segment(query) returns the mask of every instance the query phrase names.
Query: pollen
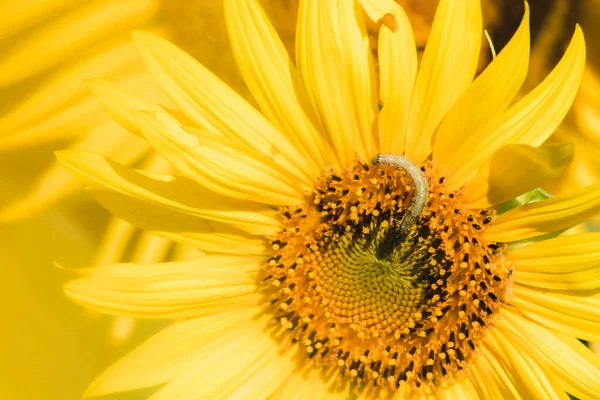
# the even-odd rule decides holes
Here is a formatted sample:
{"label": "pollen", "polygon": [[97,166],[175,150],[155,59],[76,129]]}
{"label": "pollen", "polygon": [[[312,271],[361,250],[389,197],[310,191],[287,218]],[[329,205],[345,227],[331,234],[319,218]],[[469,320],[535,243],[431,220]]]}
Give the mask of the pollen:
{"label": "pollen", "polygon": [[396,167],[394,163],[375,159],[371,162],[356,161],[344,174],[330,169],[322,174],[303,206],[281,208],[281,230],[271,241],[272,254],[265,266],[264,290],[275,318],[292,342],[302,344],[310,362],[335,369],[341,383],[351,383],[364,390],[386,387],[419,391],[453,381],[463,376],[507,295],[511,280],[501,244],[485,240],[483,233],[493,222],[493,213],[486,210],[472,210],[461,203],[461,194],[447,189],[442,176],[436,176],[430,165],[415,166],[416,172]]}

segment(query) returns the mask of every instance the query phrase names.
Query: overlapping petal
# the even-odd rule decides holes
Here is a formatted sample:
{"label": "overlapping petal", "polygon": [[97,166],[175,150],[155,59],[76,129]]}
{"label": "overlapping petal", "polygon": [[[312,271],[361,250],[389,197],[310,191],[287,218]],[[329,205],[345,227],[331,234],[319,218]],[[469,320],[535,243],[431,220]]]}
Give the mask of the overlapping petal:
{"label": "overlapping petal", "polygon": [[155,113],[135,112],[136,118],[144,135],[157,150],[162,155],[182,174],[217,193],[234,198],[276,205],[287,205],[300,203],[308,187],[295,180],[293,175],[278,167],[273,160],[265,157],[252,149],[221,136],[209,132],[196,130],[196,135],[190,133],[171,121],[158,120],[161,116]]}
{"label": "overlapping petal", "polygon": [[84,396],[86,398],[103,396],[111,393],[128,391],[155,386],[171,381],[203,361],[205,353],[227,340],[235,340],[236,336],[243,337],[239,331],[246,328],[253,318],[260,311],[256,306],[248,308],[177,322],[150,338],[107,369],[90,384]]}
{"label": "overlapping petal", "polygon": [[546,364],[539,361],[538,357],[533,357],[529,354],[522,352],[522,340],[510,340],[506,337],[506,333],[499,329],[491,329],[486,336],[486,347],[489,352],[490,357],[494,357],[516,386],[520,395],[524,398],[553,399],[560,399],[567,400],[569,397],[551,373]]}
{"label": "overlapping petal", "polygon": [[73,300],[90,308],[104,313],[137,318],[168,319],[196,317],[236,309],[251,307],[258,304],[260,297],[256,290],[257,275],[264,260],[262,257],[215,255],[217,256],[204,256],[188,261],[151,264],[118,264],[93,268],[81,271],[89,276],[69,281],[64,288],[66,295]]}
{"label": "overlapping petal", "polygon": [[460,156],[454,164],[449,177],[449,184],[459,187],[465,184],[467,180],[475,174],[482,163],[492,155],[498,149],[508,144],[526,144],[534,146],[538,146],[545,142],[563,120],[573,101],[579,85],[585,63],[585,45],[581,29],[577,27],[570,44],[561,60],[549,75],[537,87],[500,115],[490,120],[478,129],[465,140],[460,151]]}
{"label": "overlapping petal", "polygon": [[531,244],[511,251],[507,254],[507,258],[514,263],[516,271],[516,277],[519,283],[543,289],[577,291],[591,290],[600,288],[600,233],[587,233],[576,235],[565,235]]}
{"label": "overlapping petal", "polygon": [[301,152],[264,117],[224,83],[190,56],[175,46],[165,40],[147,33],[136,32],[133,37],[145,62],[157,81],[185,115],[201,128],[215,132],[219,132],[229,138],[247,146],[262,155],[262,157],[278,165],[299,180],[310,184],[312,180]]}
{"label": "overlapping petal", "polygon": [[351,163],[357,153],[367,160],[373,153],[374,145],[372,124],[377,106],[369,42],[362,21],[362,10],[357,9],[355,2],[343,1],[322,2],[314,0],[302,0],[300,5],[296,45],[296,59],[301,78],[307,90],[308,96],[325,130],[339,164],[343,168]]}
{"label": "overlapping petal", "polygon": [[442,174],[448,175],[452,180],[463,159],[471,158],[470,148],[465,146],[465,139],[474,134],[480,127],[505,110],[518,92],[523,83],[528,70],[530,41],[529,26],[529,7],[525,2],[525,11],[521,24],[512,38],[499,54],[463,93],[449,110],[437,129],[433,140],[433,158]]}
{"label": "overlapping petal", "polygon": [[288,353],[280,354],[280,350],[272,338],[267,335],[260,323],[265,319],[246,325],[245,329],[236,329],[237,338],[231,338],[226,342],[216,343],[210,350],[205,352],[200,362],[166,385],[153,395],[149,400],[195,399],[200,391],[206,398],[217,399],[245,398],[260,399],[268,399],[275,389],[286,381],[292,374],[296,366]]}
{"label": "overlapping petal", "polygon": [[304,154],[315,164],[306,166],[315,174],[320,173],[328,163],[327,158],[330,153],[319,131],[320,127],[305,92],[299,75],[284,45],[265,14],[256,0],[237,1],[230,0],[225,2],[225,12],[229,35],[232,41],[233,50],[245,81],[264,114],[298,147],[304,149]]}
{"label": "overlapping petal", "polygon": [[126,40],[122,40],[90,58],[60,70],[43,80],[30,95],[16,102],[12,108],[0,118],[0,149],[5,151],[23,147],[39,146],[45,143],[78,135],[106,121],[106,116],[101,110],[93,96],[90,95],[84,81],[88,76],[109,75],[128,90],[132,90],[152,102],[160,99],[156,92],[157,85],[150,81],[151,77],[135,53],[135,46]]}
{"label": "overlapping petal", "polygon": [[378,53],[380,68],[380,78],[379,95],[382,108],[378,116],[379,140],[379,151],[383,153],[392,153],[401,154],[404,150],[406,131],[408,123],[413,90],[418,65],[416,47],[410,22],[401,7],[394,5],[393,14],[397,22],[394,31],[385,25],[381,27],[379,35]]}
{"label": "overlapping petal", "polygon": [[522,194],[540,187],[551,181],[559,178],[568,167],[573,158],[574,150],[571,143],[550,143],[538,147],[516,144],[507,145],[498,150],[479,170],[475,176],[467,182],[463,196],[463,201],[474,208],[483,208],[497,205],[515,198]]}
{"label": "overlapping petal", "polygon": [[509,242],[526,239],[570,228],[588,219],[600,211],[600,183],[573,192],[568,195],[562,196],[539,202],[524,205],[509,211],[503,214],[495,220],[493,225],[484,233],[491,240],[503,242]]}
{"label": "overlapping petal", "polygon": [[600,296],[595,291],[585,292],[552,291],[537,289],[521,285],[515,284],[513,289],[514,297],[511,301],[520,311],[526,317],[553,330],[570,336],[593,341],[600,341]]}
{"label": "overlapping petal", "polygon": [[411,105],[405,148],[407,157],[418,163],[425,160],[431,152],[431,140],[435,130],[444,116],[472,82],[477,66],[482,34],[482,18],[479,0],[468,0],[462,1],[442,0],[439,4],[417,77]]}
{"label": "overlapping petal", "polygon": [[517,336],[528,344],[522,348],[534,358],[540,358],[560,381],[565,383],[565,390],[581,399],[595,399],[600,391],[600,359],[591,352],[585,345],[575,338],[559,333],[552,332],[536,324],[519,317],[514,311],[510,310],[503,314],[502,326],[506,326],[505,330],[512,336]]}
{"label": "overlapping petal", "polygon": [[[248,202],[242,202],[210,192],[186,178],[148,173],[121,165],[97,154],[86,152],[63,151],[57,154],[62,163],[79,176],[86,184],[91,186],[100,200],[113,196],[138,200],[138,205],[147,204],[144,210],[148,213],[146,220],[150,221],[152,216],[159,219],[166,218],[164,225],[176,227],[185,232],[204,219],[241,226],[264,228],[268,231],[278,225],[273,211],[265,206]],[[118,202],[116,206],[118,213]]]}

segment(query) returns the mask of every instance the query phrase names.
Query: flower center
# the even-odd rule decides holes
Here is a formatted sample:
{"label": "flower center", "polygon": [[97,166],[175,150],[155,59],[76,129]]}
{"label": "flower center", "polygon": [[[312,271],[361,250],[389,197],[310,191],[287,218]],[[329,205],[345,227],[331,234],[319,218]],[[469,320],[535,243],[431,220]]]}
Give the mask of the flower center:
{"label": "flower center", "polygon": [[492,221],[492,213],[486,210],[474,211],[461,204],[460,194],[449,191],[444,184],[444,178],[435,176],[429,164],[411,171],[376,156],[375,164],[356,161],[343,175],[329,169],[320,178],[309,202],[301,206],[281,208],[282,230],[271,242],[272,254],[266,265],[265,290],[280,326],[289,331],[292,340],[301,344],[314,362],[320,365],[337,367],[341,378],[367,388],[382,386],[398,388],[404,385],[416,390],[460,378],[482,339],[486,328],[506,297],[511,273],[506,269],[501,245],[484,239],[482,233]]}

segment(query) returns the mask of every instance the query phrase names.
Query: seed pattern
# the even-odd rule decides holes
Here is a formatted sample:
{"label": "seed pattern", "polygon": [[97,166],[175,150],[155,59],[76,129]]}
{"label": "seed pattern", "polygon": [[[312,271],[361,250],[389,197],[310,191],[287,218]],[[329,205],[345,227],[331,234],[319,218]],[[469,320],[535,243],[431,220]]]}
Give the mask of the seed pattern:
{"label": "seed pattern", "polygon": [[421,391],[461,377],[506,298],[511,281],[502,251],[504,245],[483,238],[484,229],[493,221],[493,214],[487,210],[473,211],[461,204],[460,195],[446,189],[443,177],[436,177],[429,165],[422,166],[429,188],[427,204],[418,221],[407,229],[402,223],[410,209],[414,188],[412,180],[404,171],[388,166],[356,161],[344,175],[328,170],[318,181],[310,202],[300,207],[282,208],[282,230],[271,242],[272,254],[266,265],[265,291],[281,329],[289,330],[292,341],[300,343],[315,363],[339,368],[340,379],[367,390],[384,386]]}

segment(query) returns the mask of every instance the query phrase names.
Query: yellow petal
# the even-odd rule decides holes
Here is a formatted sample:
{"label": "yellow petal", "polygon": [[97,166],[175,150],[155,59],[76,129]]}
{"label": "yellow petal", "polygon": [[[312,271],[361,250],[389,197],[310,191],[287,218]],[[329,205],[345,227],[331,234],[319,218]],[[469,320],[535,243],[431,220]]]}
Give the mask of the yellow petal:
{"label": "yellow petal", "polygon": [[509,242],[526,239],[569,228],[585,221],[600,212],[600,183],[581,189],[566,196],[562,196],[526,205],[510,210],[494,220],[493,224],[485,233],[486,237],[491,240],[503,242]]}
{"label": "yellow petal", "polygon": [[107,225],[104,230],[103,237],[96,254],[96,257],[92,265],[104,265],[115,264],[123,261],[123,257],[130,243],[130,241],[136,232],[136,228],[131,224],[117,217],[111,217]]}
{"label": "yellow petal", "polygon": [[203,224],[198,226],[194,232],[176,232],[154,231],[155,234],[173,241],[210,253],[241,254],[258,255],[265,254],[265,239],[262,237],[250,235],[241,230],[228,225],[206,220]]}
{"label": "yellow petal", "polygon": [[522,398],[516,384],[507,373],[499,364],[497,360],[487,352],[485,352],[477,357],[473,366],[470,370],[472,377],[471,379],[476,389],[481,400],[496,400],[502,398],[511,398],[518,399]]}
{"label": "yellow petal", "polygon": [[90,276],[70,281],[64,287],[66,295],[74,301],[99,312],[136,318],[166,319],[185,318],[216,313],[231,309],[250,307],[257,304],[260,299],[256,291],[257,274],[264,260],[260,257],[240,256],[219,256],[201,256],[195,260],[152,264],[118,264],[88,269],[84,272]]}
{"label": "yellow petal", "polygon": [[441,0],[438,6],[430,35],[417,77],[416,84],[411,106],[410,118],[406,138],[406,155],[415,162],[422,162],[431,152],[431,140],[434,132],[443,117],[472,82],[477,67],[482,31],[482,20],[480,0],[467,0],[458,2],[453,0]]}
{"label": "yellow petal", "polygon": [[308,398],[318,400],[344,400],[348,399],[348,393],[346,388],[337,386],[335,380],[335,376],[325,377],[316,368],[306,368],[306,370],[298,371],[291,375],[288,380],[281,385],[271,396],[270,399],[275,400],[303,400]]}
{"label": "yellow petal", "polygon": [[216,344],[223,340],[233,340],[239,333],[239,328],[247,326],[249,321],[261,311],[257,308],[250,308],[196,318],[175,323],[150,338],[108,368],[90,384],[85,393],[84,398],[103,396],[112,393],[132,390],[156,386],[174,379],[202,361],[203,353],[214,348]]}
{"label": "yellow petal", "polygon": [[533,357],[542,359],[559,380],[565,382],[566,391],[582,399],[595,399],[600,392],[600,359],[593,352],[577,339],[560,333],[555,333],[520,317],[509,309],[508,312],[504,312],[500,324],[507,327],[506,330],[523,339],[534,350]]}
{"label": "yellow petal", "polygon": [[515,279],[522,284],[544,289],[579,291],[591,290],[600,288],[600,233],[588,233],[584,234],[561,236],[552,239],[541,241],[509,251],[506,257],[515,263]]}
{"label": "yellow petal", "polygon": [[585,62],[585,45],[581,29],[577,27],[570,44],[562,59],[542,83],[507,110],[481,127],[467,139],[463,146],[465,150],[456,158],[451,176],[448,177],[449,183],[458,186],[464,185],[466,180],[476,172],[482,163],[498,149],[507,144],[526,144],[534,146],[538,146],[545,142],[562,121],[570,107],[576,94],[581,78]]}
{"label": "yellow petal", "polygon": [[121,90],[115,85],[108,81],[101,79],[89,79],[87,83],[99,102],[112,119],[127,130],[141,137],[144,137],[138,124],[133,111],[136,110],[147,110],[158,111],[159,109],[156,105],[147,103],[139,100],[135,97],[129,95]]}
{"label": "yellow petal", "polygon": [[531,190],[541,187],[547,183],[562,176],[573,158],[573,146],[569,143],[551,143],[536,147],[517,144],[507,145],[501,148],[483,165],[475,176],[469,180],[464,190],[463,201],[469,204],[474,208],[484,208],[503,203]]}
{"label": "yellow petal", "polygon": [[600,158],[597,157],[597,144],[580,134],[580,130],[576,130],[572,127],[563,122],[552,136],[551,141],[569,142],[573,144],[574,148],[574,157],[572,161],[562,177],[544,186],[545,190],[558,196],[568,193],[577,187],[584,187],[600,180]]}
{"label": "yellow petal", "polygon": [[[18,97],[11,102],[11,108],[0,117],[1,136],[11,137],[20,129],[30,128],[50,117],[67,111],[78,104],[85,102],[88,98],[94,100],[85,84],[84,79],[94,76],[109,76],[113,79],[121,79],[134,76],[142,72],[143,64],[138,58],[135,46],[128,40],[124,38],[104,51],[100,51],[80,62],[70,64],[43,79],[28,96],[21,99]],[[101,116],[105,117],[96,104],[96,109]],[[128,68],[134,68],[130,72]],[[149,75],[146,71],[145,75]]]}
{"label": "yellow petal", "polygon": [[[20,148],[38,146],[46,143],[67,139],[93,130],[100,125],[105,124],[108,119],[96,100],[93,96],[88,95],[73,104],[67,105],[62,109],[58,110],[47,116],[37,116],[31,120],[32,124],[12,130],[9,135],[0,138],[0,151],[16,150]],[[131,91],[135,91],[141,96],[150,99],[159,97],[155,96],[156,91],[148,74],[140,73],[136,76],[132,76],[128,79],[122,79],[119,83]]]}
{"label": "yellow petal", "polygon": [[569,398],[551,373],[548,369],[546,363],[540,363],[537,357],[533,357],[522,350],[522,341],[513,337],[509,340],[506,331],[496,328],[486,333],[486,347],[492,357],[495,357],[499,363],[508,373],[515,382],[519,391],[523,398],[548,399],[563,399],[568,400]]}
{"label": "yellow petal", "polygon": [[258,319],[239,326],[234,332],[237,336],[228,335],[224,340],[218,340],[202,353],[198,355],[196,364],[151,396],[149,400],[196,399],[201,392],[200,397],[210,399],[268,399],[273,391],[290,377],[297,365],[293,357],[293,351],[282,352],[276,343],[265,330],[269,316]]}
{"label": "yellow petal", "polygon": [[362,145],[357,148],[358,155],[368,160],[377,152],[374,134],[375,115],[378,110],[374,68],[370,43],[363,17],[363,10],[354,2],[342,0],[337,2],[320,2],[320,11],[322,16],[331,15],[330,30],[322,32],[326,35],[330,35],[336,45],[339,59],[342,67],[338,72],[344,76],[345,83],[350,89],[351,98],[348,106],[352,107]]}
{"label": "yellow petal", "polygon": [[[367,57],[370,52],[368,41],[356,20],[354,2],[347,2],[307,0],[300,2],[296,43],[296,57],[298,69],[310,100],[324,128],[341,168],[346,168],[355,157],[356,153],[364,157],[368,155],[363,147],[363,139],[372,140],[372,133],[367,137],[361,137],[361,125],[374,111],[368,108],[373,106],[370,102],[375,101],[372,91],[365,92],[368,96],[362,103],[366,109],[357,114],[355,95],[365,90],[372,82],[364,68],[368,68],[369,62]],[[355,58],[352,64],[347,58],[353,54]],[[338,25],[340,21],[345,21],[343,26]],[[357,47],[350,48],[350,43]]]}
{"label": "yellow petal", "polygon": [[307,155],[313,162],[314,166],[306,165],[315,175],[321,173],[327,164],[326,153],[322,146],[326,144],[317,129],[318,123],[302,85],[298,73],[283,44],[272,25],[256,0],[248,0],[242,1],[230,0],[225,2],[225,12],[228,30],[232,43],[233,51],[245,81],[265,116],[283,132],[294,145],[302,147]]}
{"label": "yellow petal", "polygon": [[204,218],[224,223],[261,226],[268,228],[278,226],[272,211],[264,206],[248,202],[241,202],[212,193],[186,178],[167,175],[152,174],[126,167],[95,153],[75,151],[63,151],[56,154],[60,161],[95,191],[100,201],[111,194],[124,199],[130,198],[138,201],[138,205],[147,204],[144,208],[148,212],[147,220],[166,218],[170,218],[162,224],[166,226],[172,226],[180,231],[193,230],[194,225]]}
{"label": "yellow petal", "polygon": [[397,22],[395,31],[385,26],[380,27],[378,50],[380,70],[380,84],[379,91],[382,108],[378,116],[379,132],[379,151],[383,153],[391,153],[402,154],[404,150],[405,139],[415,78],[417,71],[417,52],[410,21],[401,7],[394,3],[393,14]]}
{"label": "yellow petal", "polygon": [[172,163],[178,171],[206,187],[225,196],[268,204],[287,205],[300,203],[308,186],[302,187],[292,175],[281,169],[270,159],[263,157],[255,151],[221,136],[211,141],[208,136],[215,137],[209,132],[201,137],[204,131],[199,131],[199,136],[188,133],[176,124],[170,123],[164,124],[152,115],[144,112],[136,112],[136,117],[144,134],[159,153]]}
{"label": "yellow petal", "polygon": [[570,336],[593,341],[600,341],[600,296],[592,294],[586,295],[587,291],[579,295],[571,294],[567,292],[540,290],[516,284],[513,288],[514,296],[509,302],[515,305],[524,316],[553,330]]}
{"label": "yellow petal", "polygon": [[397,20],[402,17],[397,14],[398,6],[393,0],[358,0],[368,17],[373,21],[377,23],[385,23],[388,28],[393,31],[397,29],[400,22]]}
{"label": "yellow petal", "polygon": [[[56,162],[46,166],[44,171],[40,171],[40,176],[36,177],[32,186],[25,195],[6,205],[0,212],[0,220],[9,221],[15,220],[36,214],[49,207],[80,189],[80,185],[71,173],[66,170],[63,166]],[[70,146],[71,149],[94,150],[106,154],[122,163],[128,164],[140,159],[148,151],[149,146],[138,138],[121,129],[110,120],[106,123],[98,126],[81,139]]]}
{"label": "yellow petal", "polygon": [[473,399],[478,398],[478,393],[472,382],[472,378],[467,378],[450,385],[446,388],[442,388],[438,389],[436,399],[443,400],[468,399]]}
{"label": "yellow petal", "polygon": [[465,138],[475,133],[478,128],[505,110],[518,92],[527,74],[529,62],[530,37],[529,26],[529,7],[525,2],[525,11],[521,24],[512,38],[499,54],[466,90],[447,113],[436,131],[433,143],[433,158],[441,172],[453,180],[463,158],[469,160],[471,148],[464,146]]}
{"label": "yellow petal", "polygon": [[265,118],[230,88],[190,56],[172,44],[156,36],[147,33],[135,32],[134,39],[144,60],[158,82],[186,116],[201,128],[214,132],[220,132],[231,139],[244,144],[260,153],[263,158],[273,161],[301,181],[312,184],[313,179],[306,167],[306,160],[294,145]]}
{"label": "yellow petal", "polygon": [[155,0],[121,0],[104,2],[91,2],[45,24],[19,39],[18,44],[13,46],[0,56],[0,88],[37,74],[75,55],[91,43],[104,40],[116,33],[124,32],[142,24],[152,17],[157,10],[159,1]]}

